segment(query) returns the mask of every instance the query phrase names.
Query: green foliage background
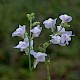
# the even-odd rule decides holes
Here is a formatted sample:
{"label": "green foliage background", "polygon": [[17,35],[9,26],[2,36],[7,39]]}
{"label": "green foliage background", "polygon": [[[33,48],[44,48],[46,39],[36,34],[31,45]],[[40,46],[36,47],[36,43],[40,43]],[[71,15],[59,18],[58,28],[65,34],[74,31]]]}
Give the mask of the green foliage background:
{"label": "green foliage background", "polygon": [[[44,20],[50,18],[48,17],[56,18],[56,17],[58,18],[57,25],[60,23],[58,16],[62,14],[66,14],[71,15],[73,19],[70,24],[72,26],[68,29],[71,30],[73,30],[73,34],[75,34],[75,37],[73,37],[71,43],[70,41],[70,45],[63,47],[56,45],[50,45],[47,49],[46,53],[50,56],[51,60],[50,68],[51,76],[52,80],[80,80],[80,0],[0,0],[0,80],[30,80],[30,76],[28,68],[28,57],[24,55],[23,54],[25,53],[21,53],[18,49],[13,49],[14,46],[18,44],[19,40],[21,40],[21,39],[17,37],[13,38],[12,39],[12,35],[11,37],[13,31],[17,28],[19,24],[23,25],[24,23],[27,27],[27,31],[29,27],[29,24],[27,20],[26,15],[28,13],[34,12],[36,15],[36,19],[35,17],[34,21],[40,21],[43,28],[43,32],[41,34],[39,38],[35,38],[34,43],[35,51],[37,51],[37,47],[38,47],[40,43],[44,43],[46,41],[50,39],[50,38],[48,35],[50,34],[50,30],[45,29],[42,23]],[[39,64],[36,70],[34,70],[34,72],[35,80],[47,80],[47,75],[45,66],[43,63],[39,63]]]}

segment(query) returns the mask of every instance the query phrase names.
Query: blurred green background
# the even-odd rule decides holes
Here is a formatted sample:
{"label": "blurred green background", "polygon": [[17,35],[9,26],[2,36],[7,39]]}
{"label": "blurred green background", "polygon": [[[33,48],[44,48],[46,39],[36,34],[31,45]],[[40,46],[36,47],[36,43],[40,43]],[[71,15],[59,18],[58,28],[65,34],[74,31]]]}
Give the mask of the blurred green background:
{"label": "blurred green background", "polygon": [[[73,37],[71,43],[70,41],[70,45],[64,47],[57,45],[50,45],[47,49],[46,53],[50,56],[51,60],[50,69],[51,76],[51,80],[80,80],[80,0],[0,0],[0,80],[30,80],[30,76],[28,66],[28,57],[24,55],[23,56],[24,52],[22,53],[17,49],[13,49],[14,46],[18,44],[19,40],[22,40],[18,37],[12,38],[12,32],[17,28],[19,24],[24,25],[24,23],[27,27],[28,30],[29,26],[29,22],[27,21],[26,14],[29,13],[34,12],[36,15],[36,19],[35,17],[34,21],[40,21],[43,28],[43,32],[41,34],[39,38],[35,38],[34,43],[35,51],[37,51],[37,47],[38,47],[40,43],[44,43],[46,41],[50,39],[50,38],[48,35],[50,34],[50,30],[45,29],[42,23],[44,20],[50,18],[48,17],[56,18],[56,17],[58,18],[57,25],[60,23],[59,16],[59,15],[63,14],[67,14],[71,16],[72,16],[73,20],[70,22],[71,28],[70,26],[69,30],[73,30],[73,34],[75,34],[75,37]],[[47,80],[47,73],[46,71],[45,64],[41,63],[39,63],[36,70],[34,70],[34,74],[35,80]]]}

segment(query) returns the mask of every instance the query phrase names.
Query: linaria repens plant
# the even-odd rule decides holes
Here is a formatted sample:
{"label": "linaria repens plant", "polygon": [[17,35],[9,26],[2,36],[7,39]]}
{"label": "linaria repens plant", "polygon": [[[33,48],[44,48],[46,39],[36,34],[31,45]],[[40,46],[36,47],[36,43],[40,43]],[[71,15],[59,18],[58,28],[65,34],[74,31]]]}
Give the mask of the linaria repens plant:
{"label": "linaria repens plant", "polygon": [[[32,71],[32,69],[36,68],[38,63],[40,62],[44,62],[46,65],[47,70],[48,74],[48,80],[51,80],[50,76],[49,67],[50,59],[46,60],[48,59],[45,58],[49,56],[46,54],[46,48],[51,44],[55,44],[63,46],[65,46],[69,44],[69,41],[71,41],[71,37],[75,35],[72,35],[72,31],[66,31],[66,27],[67,28],[71,26],[68,24],[72,19],[72,17],[65,14],[64,15],[60,15],[59,17],[61,20],[62,21],[60,25],[56,26],[56,24],[57,18],[54,19],[50,18],[49,19],[44,21],[43,23],[45,27],[45,28],[50,29],[51,27],[51,32],[52,34],[48,36],[51,36],[51,40],[48,41],[43,44],[42,43],[42,48],[40,45],[38,49],[39,49],[39,52],[35,52],[33,44],[34,43],[34,39],[35,37],[39,37],[40,34],[42,30],[42,27],[40,27],[40,22],[33,22],[34,17],[35,19],[35,14],[33,13],[29,14],[27,14],[28,21],[30,22],[29,33],[27,33],[26,28],[26,27],[24,24],[23,26],[19,25],[19,29],[18,27],[15,32],[12,33],[12,37],[17,36],[21,37],[23,40],[24,41],[20,41],[18,45],[13,48],[19,48],[22,53],[23,50],[28,57],[29,59],[29,68],[31,73]],[[34,65],[32,67],[31,62],[31,56],[35,57],[34,58],[34,63],[33,61]]]}

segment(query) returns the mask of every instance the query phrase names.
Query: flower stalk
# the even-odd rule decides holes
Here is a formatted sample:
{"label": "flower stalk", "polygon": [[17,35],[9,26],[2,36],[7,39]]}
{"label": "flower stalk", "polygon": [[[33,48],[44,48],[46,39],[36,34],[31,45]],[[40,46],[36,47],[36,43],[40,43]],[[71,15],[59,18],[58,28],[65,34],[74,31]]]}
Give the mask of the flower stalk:
{"label": "flower stalk", "polygon": [[[22,52],[24,51],[26,55],[28,55],[29,60],[29,64],[30,76],[31,80],[32,80],[34,79],[32,73],[33,68],[36,68],[38,63],[41,62],[45,62],[46,67],[47,71],[47,79],[50,80],[51,80],[49,68],[50,60],[47,60],[45,59],[47,55],[46,52],[47,46],[48,48],[50,44],[57,44],[63,46],[64,46],[68,45],[71,40],[71,37],[75,35],[72,35],[72,31],[66,31],[66,27],[67,28],[71,26],[68,24],[72,19],[72,17],[65,14],[58,17],[62,20],[62,21],[60,25],[56,26],[56,24],[57,18],[54,19],[50,18],[44,21],[43,23],[45,27],[45,28],[50,29],[51,27],[52,32],[51,30],[52,34],[49,36],[51,36],[51,40],[47,41],[40,45],[38,49],[39,49],[40,52],[35,52],[33,48],[33,40],[35,37],[39,37],[40,34],[42,30],[42,27],[40,27],[40,22],[36,21],[37,22],[32,22],[35,17],[35,14],[34,13],[28,14],[27,15],[28,21],[30,22],[29,33],[29,35],[26,30],[26,26],[24,24],[23,26],[19,25],[19,28],[15,29],[17,30],[12,33],[12,37],[17,36],[22,38],[23,40],[24,41],[19,41],[19,44],[13,48],[17,48],[20,49],[21,53]],[[32,67],[31,60],[31,56],[33,56],[35,58],[34,60],[34,64]]]}
{"label": "flower stalk", "polygon": [[45,61],[47,72],[47,79],[50,80],[51,80],[49,68],[49,62],[47,61]]}
{"label": "flower stalk", "polygon": [[31,32],[30,32],[32,25],[32,20],[30,20],[30,24],[29,33],[29,54],[28,52],[29,58],[29,65],[30,73],[32,71],[31,66],[31,58],[30,54],[31,46]]}

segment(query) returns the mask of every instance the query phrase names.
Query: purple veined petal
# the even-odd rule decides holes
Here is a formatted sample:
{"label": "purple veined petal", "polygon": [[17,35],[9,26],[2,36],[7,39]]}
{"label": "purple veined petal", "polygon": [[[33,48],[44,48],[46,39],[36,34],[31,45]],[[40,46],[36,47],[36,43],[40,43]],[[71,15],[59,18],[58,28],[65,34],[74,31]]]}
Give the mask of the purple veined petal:
{"label": "purple veined petal", "polygon": [[58,17],[64,22],[70,22],[72,19],[72,17],[65,14]]}

